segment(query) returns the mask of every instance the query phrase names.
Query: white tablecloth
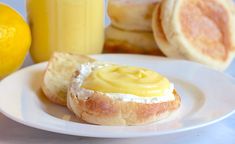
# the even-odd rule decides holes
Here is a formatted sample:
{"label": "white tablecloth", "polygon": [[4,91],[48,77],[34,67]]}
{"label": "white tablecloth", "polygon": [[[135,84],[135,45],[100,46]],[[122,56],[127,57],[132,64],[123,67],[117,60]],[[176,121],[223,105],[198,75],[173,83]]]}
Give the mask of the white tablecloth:
{"label": "white tablecloth", "polygon": [[0,114],[0,144],[42,144],[40,143],[47,144],[73,144],[77,143],[82,144],[154,144],[158,143],[171,144],[235,144],[235,115],[231,116],[231,117],[220,122],[204,128],[187,132],[171,135],[156,137],[139,138],[127,139],[104,139],[90,138],[70,136],[63,135],[44,131],[28,127],[17,123],[11,120]]}

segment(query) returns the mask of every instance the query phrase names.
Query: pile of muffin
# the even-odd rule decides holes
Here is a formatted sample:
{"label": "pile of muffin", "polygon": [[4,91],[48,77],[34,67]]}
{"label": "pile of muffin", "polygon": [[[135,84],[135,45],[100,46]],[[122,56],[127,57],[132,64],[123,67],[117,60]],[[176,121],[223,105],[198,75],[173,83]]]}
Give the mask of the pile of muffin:
{"label": "pile of muffin", "polygon": [[106,40],[104,50],[106,52],[111,52],[130,53],[158,55],[162,55],[162,53],[159,49],[155,41],[153,36],[151,23],[152,19],[152,14],[155,7],[159,0],[143,1],[139,1],[137,0],[133,1],[113,0],[108,0],[108,14],[111,21],[111,25],[106,28]]}
{"label": "pile of muffin", "polygon": [[147,54],[165,56],[173,58],[190,60],[207,65],[218,70],[224,70],[228,67],[235,56],[235,19],[234,12],[235,10],[233,0],[133,0],[109,0],[108,5],[108,14],[112,24],[106,28],[106,38],[104,48],[104,52],[113,53],[126,53]]}

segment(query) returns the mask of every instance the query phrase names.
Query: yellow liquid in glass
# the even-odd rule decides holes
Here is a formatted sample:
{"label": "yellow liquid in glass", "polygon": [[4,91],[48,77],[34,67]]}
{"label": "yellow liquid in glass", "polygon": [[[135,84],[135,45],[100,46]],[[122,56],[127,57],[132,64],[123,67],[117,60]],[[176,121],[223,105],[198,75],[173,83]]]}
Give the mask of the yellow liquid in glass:
{"label": "yellow liquid in glass", "polygon": [[30,51],[32,57],[35,62],[39,62],[48,60],[53,53],[53,52],[58,51],[74,53],[79,54],[90,54],[101,53],[102,51],[104,40],[104,0],[39,0],[27,0],[27,8],[28,18],[32,33],[32,43]]}

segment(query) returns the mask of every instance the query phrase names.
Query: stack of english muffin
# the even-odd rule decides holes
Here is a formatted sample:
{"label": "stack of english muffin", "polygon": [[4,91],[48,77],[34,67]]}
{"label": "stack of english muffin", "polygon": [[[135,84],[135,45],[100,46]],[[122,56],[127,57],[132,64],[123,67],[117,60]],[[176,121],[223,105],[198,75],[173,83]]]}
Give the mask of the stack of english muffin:
{"label": "stack of english muffin", "polygon": [[230,64],[234,58],[235,54],[235,17],[234,2],[231,0],[137,0],[133,1],[129,0],[109,0],[108,7],[108,13],[111,20],[111,26],[106,28],[106,39],[104,51],[107,52],[121,52],[134,53],[149,54],[162,55],[161,53],[168,57],[174,58],[185,59],[201,63],[221,71],[225,70]]}
{"label": "stack of english muffin", "polygon": [[129,53],[144,54],[159,55],[163,55],[161,51],[158,47],[155,41],[153,36],[151,23],[152,21],[152,14],[159,0],[108,0],[108,14],[111,21],[111,25],[106,28],[106,37],[104,49],[104,52],[113,53]]}
{"label": "stack of english muffin", "polygon": [[163,0],[160,5],[157,6],[153,14],[153,25],[154,36],[157,43],[159,47],[168,57],[181,58],[190,60],[205,64],[211,67],[219,70],[223,70],[227,68],[233,59],[235,55],[235,28],[233,12],[233,2],[229,0]]}

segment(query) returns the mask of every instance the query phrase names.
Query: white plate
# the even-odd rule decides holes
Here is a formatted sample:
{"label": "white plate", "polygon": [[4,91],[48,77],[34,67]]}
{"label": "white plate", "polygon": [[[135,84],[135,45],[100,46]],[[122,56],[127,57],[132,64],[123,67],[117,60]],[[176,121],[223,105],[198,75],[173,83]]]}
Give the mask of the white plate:
{"label": "white plate", "polygon": [[217,122],[227,117],[233,113],[235,109],[235,87],[227,76],[219,72],[210,69],[195,63],[185,61],[173,60],[157,57],[134,55],[97,55],[93,57],[99,60],[129,65],[145,67],[156,71],[168,77],[175,85],[182,99],[182,105],[177,113],[162,121],[147,125],[141,126],[101,126],[86,124],[82,123],[75,119],[74,115],[67,110],[66,108],[53,104],[47,100],[40,90],[40,85],[44,70],[45,70],[47,63],[38,64],[21,70],[13,74],[0,82],[0,106],[1,112],[10,118],[16,121],[29,126],[49,131],[66,134],[82,136],[99,137],[109,137],[113,138],[136,137],[170,134],[195,129]]}

